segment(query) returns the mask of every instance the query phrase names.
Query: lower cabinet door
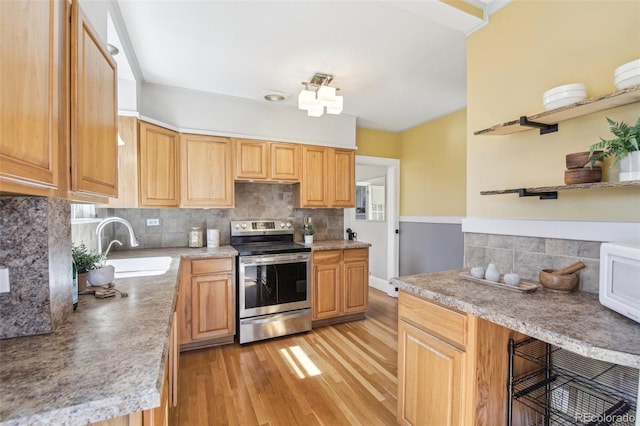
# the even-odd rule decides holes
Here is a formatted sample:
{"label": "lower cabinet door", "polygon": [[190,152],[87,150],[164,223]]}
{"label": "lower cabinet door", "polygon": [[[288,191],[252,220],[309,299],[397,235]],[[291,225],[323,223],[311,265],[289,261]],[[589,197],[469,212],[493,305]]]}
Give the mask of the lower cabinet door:
{"label": "lower cabinet door", "polygon": [[398,420],[403,425],[421,425],[458,426],[463,420],[463,375],[465,358],[465,352],[412,325],[402,319],[399,323],[398,374]]}
{"label": "lower cabinet door", "polygon": [[192,339],[195,340],[222,337],[235,334],[234,283],[233,274],[215,274],[213,275],[196,276],[191,278],[192,326]]}
{"label": "lower cabinet door", "polygon": [[313,267],[313,289],[312,316],[313,320],[329,318],[337,316],[341,314],[341,306],[340,263],[330,264],[317,265]]}
{"label": "lower cabinet door", "polygon": [[344,262],[343,297],[343,313],[348,314],[368,311],[368,261],[359,261],[355,262]]}

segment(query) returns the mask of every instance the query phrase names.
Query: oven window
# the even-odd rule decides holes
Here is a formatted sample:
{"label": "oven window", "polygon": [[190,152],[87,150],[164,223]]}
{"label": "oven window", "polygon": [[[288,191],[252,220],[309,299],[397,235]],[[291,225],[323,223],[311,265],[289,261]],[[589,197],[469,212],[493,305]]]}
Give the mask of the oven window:
{"label": "oven window", "polygon": [[247,265],[244,270],[245,274],[244,282],[245,296],[245,309],[249,309],[294,302],[305,301],[307,298],[307,262],[300,262],[298,263],[289,263],[270,265]]}

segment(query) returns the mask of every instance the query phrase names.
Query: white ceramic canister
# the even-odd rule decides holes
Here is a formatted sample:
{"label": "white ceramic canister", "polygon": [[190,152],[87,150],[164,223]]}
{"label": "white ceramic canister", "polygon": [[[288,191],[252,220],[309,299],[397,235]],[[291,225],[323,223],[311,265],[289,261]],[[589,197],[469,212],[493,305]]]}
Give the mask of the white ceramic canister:
{"label": "white ceramic canister", "polygon": [[219,230],[215,229],[207,229],[207,247],[219,247],[219,241],[220,237]]}
{"label": "white ceramic canister", "polygon": [[495,282],[499,282],[501,274],[497,267],[494,263],[490,263],[487,268],[485,274],[485,279],[489,281]]}

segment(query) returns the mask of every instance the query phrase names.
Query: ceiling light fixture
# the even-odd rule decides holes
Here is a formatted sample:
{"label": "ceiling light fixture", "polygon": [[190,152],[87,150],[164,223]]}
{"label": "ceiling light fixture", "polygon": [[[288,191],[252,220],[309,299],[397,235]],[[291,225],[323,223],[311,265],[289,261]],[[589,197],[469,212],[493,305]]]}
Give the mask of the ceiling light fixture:
{"label": "ceiling light fixture", "polygon": [[336,96],[337,88],[329,86],[333,79],[332,75],[316,73],[310,82],[301,82],[306,87],[300,93],[298,97],[298,105],[299,109],[306,110],[308,115],[312,117],[321,117],[325,111],[329,114],[340,114],[343,109],[343,96]]}

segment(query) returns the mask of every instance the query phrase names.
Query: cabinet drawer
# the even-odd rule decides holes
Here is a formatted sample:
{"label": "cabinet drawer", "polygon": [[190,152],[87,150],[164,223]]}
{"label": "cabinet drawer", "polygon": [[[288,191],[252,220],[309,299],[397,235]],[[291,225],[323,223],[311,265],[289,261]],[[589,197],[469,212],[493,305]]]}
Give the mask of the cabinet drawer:
{"label": "cabinet drawer", "polygon": [[339,263],[342,259],[342,250],[328,250],[324,251],[317,251],[313,253],[313,264],[335,263]]}
{"label": "cabinet drawer", "polygon": [[357,261],[368,260],[368,248],[359,248],[355,249],[344,249],[344,262],[353,261]]}
{"label": "cabinet drawer", "polygon": [[467,314],[452,309],[428,300],[420,298],[404,292],[400,292],[399,307],[399,317],[406,319],[414,323],[420,327],[453,343],[464,347],[467,343]]}
{"label": "cabinet drawer", "polygon": [[191,274],[194,275],[223,272],[231,272],[233,269],[234,258],[227,257],[229,258],[217,258],[197,259],[191,261]]}

